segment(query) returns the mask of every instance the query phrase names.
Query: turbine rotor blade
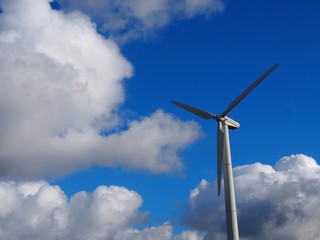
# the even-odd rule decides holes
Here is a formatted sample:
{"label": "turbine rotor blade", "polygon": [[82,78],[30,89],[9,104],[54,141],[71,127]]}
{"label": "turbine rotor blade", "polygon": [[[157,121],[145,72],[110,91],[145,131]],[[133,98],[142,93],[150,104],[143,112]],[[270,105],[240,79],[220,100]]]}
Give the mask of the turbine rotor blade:
{"label": "turbine rotor blade", "polygon": [[194,107],[190,106],[187,105],[173,100],[172,103],[192,113],[207,120],[210,119],[215,119],[217,118],[216,115],[215,115],[211,113]]}
{"label": "turbine rotor blade", "polygon": [[221,117],[225,117],[240,101],[244,98],[259,84],[279,65],[280,64],[276,64],[272,67],[266,72],[262,75],[254,82],[239,96],[232,102],[229,106],[221,115]]}
{"label": "turbine rotor blade", "polygon": [[218,196],[220,195],[221,187],[222,169],[223,162],[224,156],[224,147],[225,149],[224,142],[224,133],[221,122],[220,121],[217,125],[217,182],[218,192]]}

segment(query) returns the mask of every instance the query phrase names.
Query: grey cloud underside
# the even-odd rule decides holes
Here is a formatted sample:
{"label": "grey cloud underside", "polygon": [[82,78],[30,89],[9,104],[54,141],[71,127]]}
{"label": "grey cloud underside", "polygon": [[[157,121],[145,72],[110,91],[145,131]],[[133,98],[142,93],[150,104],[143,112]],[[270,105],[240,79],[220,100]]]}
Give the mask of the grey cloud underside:
{"label": "grey cloud underside", "polygon": [[[303,239],[318,239],[320,235],[320,224],[318,218],[320,211],[318,207],[320,203],[319,177],[320,171],[320,167],[315,160],[304,155],[300,154],[282,158],[278,162],[274,167],[259,163],[238,167],[234,169],[234,177],[237,202],[240,238],[248,240],[259,239],[290,239],[294,240]],[[203,180],[196,189],[193,190],[189,200],[188,211],[185,215],[184,220],[185,224],[195,229],[207,232],[204,240],[219,239],[226,239],[225,230],[225,224],[223,203],[220,199],[216,197],[214,183],[209,183]]]}

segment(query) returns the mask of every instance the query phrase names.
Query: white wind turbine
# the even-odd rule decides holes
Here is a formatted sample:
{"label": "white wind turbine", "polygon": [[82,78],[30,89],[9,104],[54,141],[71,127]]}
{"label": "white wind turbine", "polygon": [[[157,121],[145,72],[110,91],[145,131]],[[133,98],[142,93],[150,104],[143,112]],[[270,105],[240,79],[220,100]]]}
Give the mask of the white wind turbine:
{"label": "white wind turbine", "polygon": [[221,184],[222,166],[223,164],[224,168],[224,182],[225,202],[225,206],[227,229],[227,240],[239,240],[236,206],[233,178],[231,157],[229,137],[228,129],[234,130],[240,127],[239,123],[231,119],[227,116],[236,105],[244,98],[259,84],[279,65],[276,64],[261,76],[254,82],[242,93],[237,97],[221,115],[216,115],[206,111],[190,106],[184,104],[176,101],[171,101],[176,105],[190,112],[207,120],[212,119],[217,120],[217,175],[218,195],[220,195]]}

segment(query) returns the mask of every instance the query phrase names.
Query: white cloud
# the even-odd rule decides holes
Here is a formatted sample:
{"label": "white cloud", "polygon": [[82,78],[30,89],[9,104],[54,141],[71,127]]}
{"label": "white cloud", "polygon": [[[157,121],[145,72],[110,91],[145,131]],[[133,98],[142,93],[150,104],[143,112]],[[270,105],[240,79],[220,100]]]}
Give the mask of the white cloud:
{"label": "white cloud", "polygon": [[224,10],[224,4],[222,0],[150,0],[146,1],[142,0],[137,0],[133,1],[129,0],[101,0],[97,1],[83,0],[58,0],[64,10],[80,10],[93,17],[101,26],[101,30],[108,33],[117,39],[123,41],[134,38],[144,37],[156,30],[160,30],[166,26],[172,21],[176,19],[188,19],[200,15],[209,16]]}
{"label": "white cloud", "polygon": [[185,15],[189,18],[193,17],[197,15],[209,15],[213,13],[220,12],[224,10],[224,6],[223,1],[213,0],[185,0],[183,5],[183,11]]}
{"label": "white cloud", "polygon": [[[68,200],[62,190],[57,186],[51,186],[46,181],[17,183],[13,182],[0,182],[0,238],[9,240],[24,239],[42,239],[45,234],[48,240],[53,239],[75,239],[146,240],[150,239],[165,240],[188,240],[225,239],[225,228],[223,198],[217,197],[215,184],[202,180],[198,187],[191,191],[187,212],[184,218],[184,223],[198,231],[186,231],[174,236],[173,231],[173,226],[168,222],[158,226],[144,228],[139,230],[133,227],[142,222],[146,215],[138,211],[142,204],[142,198],[135,192],[122,187],[112,186],[100,186],[91,193],[85,192],[78,192]],[[320,232],[318,217],[320,213],[318,207],[320,203],[319,177],[320,167],[315,160],[304,155],[293,155],[279,160],[275,167],[258,163],[235,168],[234,171],[238,210],[239,226],[241,239],[318,239]],[[197,232],[207,232],[204,237]]]}
{"label": "white cloud", "polygon": [[[0,182],[0,201],[1,205],[0,216],[0,239],[43,239],[43,235],[48,239],[110,239],[116,232],[127,228],[140,217],[137,209],[142,205],[142,199],[136,192],[130,191],[124,188],[112,186],[111,187],[99,186],[92,194],[85,192],[76,193],[68,202],[62,190],[57,186],[51,186],[45,182],[26,182],[22,183],[6,182]],[[9,196],[11,201],[6,201]]]}
{"label": "white cloud", "polygon": [[204,237],[197,232],[195,231],[186,231],[174,237],[174,240],[202,240],[203,238]]}
{"label": "white cloud", "polygon": [[[48,0],[9,0],[0,1],[2,12],[0,16],[0,166],[0,177],[26,177],[33,178],[63,174],[93,165],[110,166],[121,166],[131,169],[140,169],[156,172],[168,172],[181,169],[182,165],[176,151],[197,139],[199,128],[194,122],[182,122],[160,110],[150,115],[130,123],[126,131],[116,132],[123,119],[117,114],[118,108],[125,100],[123,85],[123,80],[130,77],[133,72],[131,64],[122,56],[116,43],[98,34],[94,25],[87,16],[78,12],[67,13],[52,10]],[[101,136],[101,131],[114,133],[107,136]]]}
{"label": "white cloud", "polygon": [[[320,226],[319,219],[320,211],[318,207],[320,203],[320,192],[319,188],[320,182],[320,167],[315,160],[310,157],[301,154],[281,158],[274,167],[259,163],[238,167],[234,169],[235,184],[237,203],[240,237],[247,240],[256,239],[290,239],[294,240],[303,239],[319,239],[320,233]],[[225,228],[225,219],[223,197],[217,197],[215,184],[211,184],[203,180],[197,188],[192,191],[189,202],[188,211],[185,216],[184,222],[195,229],[208,232],[203,239],[226,239]]]}
{"label": "white cloud", "polygon": [[116,236],[115,234],[114,240],[125,240],[123,239],[138,240],[158,239],[165,240],[171,240],[172,238],[173,227],[170,223],[166,223],[162,225],[161,226],[155,227],[146,228],[140,231],[136,229],[128,229],[127,231],[119,232]]}
{"label": "white cloud", "polygon": [[194,231],[185,231],[175,236],[173,234],[173,226],[168,222],[162,225],[155,227],[146,228],[140,231],[136,229],[130,229],[126,231],[120,232],[115,235],[114,240],[149,240],[153,239],[158,240],[201,240],[204,238],[198,232]]}
{"label": "white cloud", "polygon": [[177,169],[181,169],[182,165],[176,153],[178,149],[188,144],[194,139],[198,137],[199,131],[198,126],[193,122],[184,123],[161,111],[156,111],[152,116],[143,118],[139,121],[131,122],[128,130],[121,133],[113,135],[107,138],[107,153],[108,150],[114,154],[113,158],[116,159],[130,168],[136,168],[142,166],[151,171],[168,172]]}
{"label": "white cloud", "polygon": [[91,193],[85,192],[79,192],[74,195],[68,200],[62,190],[57,186],[50,185],[44,181],[37,182],[24,182],[20,183],[10,182],[0,182],[0,238],[10,240],[29,239],[35,240],[44,238],[48,240],[61,240],[65,239],[72,240],[148,240],[152,239],[163,240],[202,240],[195,232],[186,231],[177,236],[173,235],[173,226],[168,222],[156,227],[151,227],[140,230],[135,229],[131,226],[141,223],[144,220],[146,215],[138,211],[142,204],[142,199],[140,195],[135,192],[122,187],[112,186],[108,187],[104,186],[100,186]]}

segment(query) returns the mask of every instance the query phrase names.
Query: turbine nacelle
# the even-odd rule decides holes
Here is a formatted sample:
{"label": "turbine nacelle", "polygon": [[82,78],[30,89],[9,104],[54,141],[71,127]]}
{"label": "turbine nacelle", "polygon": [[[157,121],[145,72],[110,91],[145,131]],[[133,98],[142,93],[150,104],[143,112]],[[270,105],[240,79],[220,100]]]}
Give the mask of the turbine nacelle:
{"label": "turbine nacelle", "polygon": [[236,121],[228,117],[223,117],[222,119],[221,117],[219,122],[228,126],[228,128],[232,130],[237,129],[240,127],[240,124]]}

